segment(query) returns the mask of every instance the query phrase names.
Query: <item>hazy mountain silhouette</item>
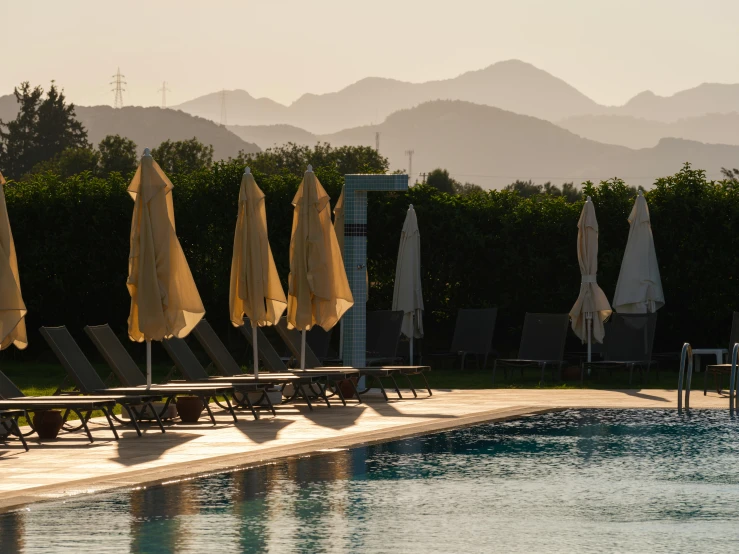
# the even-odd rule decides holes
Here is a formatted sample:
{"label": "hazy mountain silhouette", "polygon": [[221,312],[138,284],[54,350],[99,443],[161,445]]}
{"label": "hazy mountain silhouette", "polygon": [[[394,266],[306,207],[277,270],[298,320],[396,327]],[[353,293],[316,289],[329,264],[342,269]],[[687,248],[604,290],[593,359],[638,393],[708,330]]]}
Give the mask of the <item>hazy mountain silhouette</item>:
{"label": "hazy mountain silhouette", "polygon": [[704,83],[694,88],[688,89],[667,97],[659,96],[650,91],[642,92],[614,111],[620,115],[628,115],[652,120],[669,122],[684,118],[693,117],[711,113],[730,113],[739,111],[739,84]]}
{"label": "hazy mountain silhouette", "polygon": [[221,123],[221,116],[223,99],[225,98],[226,112],[226,123],[233,125],[243,124],[256,125],[271,125],[289,122],[288,107],[266,98],[255,98],[242,89],[216,92],[202,96],[173,107],[193,115],[209,119],[215,122]]}
{"label": "hazy mountain silhouette", "polygon": [[[451,79],[414,84],[397,80],[374,77],[363,79],[337,92],[322,94],[305,94],[288,107],[264,98],[256,99],[243,90],[226,92],[227,123],[234,125],[289,124],[317,133],[335,132],[345,128],[381,122],[390,114],[398,110],[413,107],[423,102],[440,99],[465,100],[551,120],[556,120],[578,114],[603,113],[603,108],[568,84],[546,72],[517,59],[497,63],[481,70],[468,72]],[[186,112],[220,121],[222,93],[213,93],[176,106]]]}
{"label": "hazy mountain silhouette", "polygon": [[605,143],[627,146],[633,148],[642,148],[655,146],[663,138],[674,137],[708,143],[739,145],[739,113],[728,113],[726,114],[710,114],[681,119],[671,122],[656,121],[630,116],[615,115],[593,116],[589,115],[571,117],[558,122],[559,125],[583,137]]}
{"label": "hazy mountain silhouette", "polygon": [[[678,136],[714,143],[733,142],[727,129],[734,119],[723,121],[719,118],[685,123],[683,131],[681,126],[663,130],[659,125],[624,119],[578,120],[578,116],[627,116],[665,123],[706,115],[739,112],[739,85],[708,83],[664,97],[645,90],[621,106],[604,106],[598,104],[562,80],[530,64],[517,60],[510,60],[494,64],[484,69],[468,72],[451,79],[414,84],[397,80],[373,77],[363,79],[339,91],[325,94],[305,94],[288,107],[265,98],[256,99],[243,90],[225,92],[228,124],[245,126],[287,124],[316,133],[328,133],[358,126],[378,124],[392,113],[438,99],[462,100],[495,107],[555,122],[566,120],[565,126],[592,138],[601,137],[609,142],[634,146],[655,146],[661,137]],[[222,97],[220,92],[200,97],[177,106],[186,112],[220,122]],[[640,139],[636,130],[633,138],[627,134],[629,124],[647,134]],[[711,127],[714,123],[717,127],[715,134]]]}
{"label": "hazy mountain silhouette", "polygon": [[284,144],[290,142],[298,144],[313,145],[318,141],[318,137],[314,134],[297,127],[289,125],[264,125],[246,126],[232,125],[227,128],[245,141],[253,143],[263,149]]}
{"label": "hazy mountain silhouette", "polygon": [[383,124],[355,128],[315,138],[336,145],[375,145],[375,132],[380,132],[380,152],[391,160],[391,168],[407,168],[406,150],[414,149],[413,166],[415,175],[440,167],[447,168],[456,179],[497,188],[518,179],[555,182],[592,180],[596,181],[618,176],[635,185],[651,186],[657,177],[675,174],[686,161],[708,171],[709,176],[718,177],[721,166],[729,166],[739,161],[739,147],[707,144],[674,139],[663,139],[655,147],[635,150],[621,146],[604,144],[584,138],[544,120],[517,114],[496,108],[458,101],[436,101],[392,114]]}
{"label": "hazy mountain silhouette", "polygon": [[[254,144],[245,141],[227,129],[201,117],[195,117],[182,111],[152,107],[125,107],[121,109],[114,109],[109,106],[75,106],[77,119],[82,122],[88,132],[88,140],[96,146],[101,139],[110,134],[119,134],[134,141],[142,151],[146,147],[154,148],[165,140],[182,140],[196,137],[205,144],[214,146],[214,159],[223,159],[236,156],[240,150],[247,152],[256,152],[260,149]],[[14,96],[0,96],[0,120],[9,121],[16,117],[18,109]]]}

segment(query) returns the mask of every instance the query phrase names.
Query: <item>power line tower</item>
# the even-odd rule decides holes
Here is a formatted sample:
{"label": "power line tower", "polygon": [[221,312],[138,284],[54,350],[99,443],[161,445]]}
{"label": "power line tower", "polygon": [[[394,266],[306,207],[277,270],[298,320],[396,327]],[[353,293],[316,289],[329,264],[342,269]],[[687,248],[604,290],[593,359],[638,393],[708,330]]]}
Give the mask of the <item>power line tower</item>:
{"label": "power line tower", "polygon": [[409,184],[412,184],[413,175],[412,168],[412,159],[414,154],[414,150],[410,149],[405,151],[405,155],[409,156],[408,157],[408,166]]}
{"label": "power line tower", "polygon": [[167,85],[166,81],[163,81],[162,87],[157,91],[162,93],[162,102],[161,106],[163,109],[167,107],[166,98],[166,93],[171,91],[167,86]]}
{"label": "power line tower", "polygon": [[115,80],[110,82],[111,85],[115,85],[115,88],[110,91],[115,92],[114,105],[113,107],[118,109],[123,107],[123,92],[127,90],[123,87],[128,83],[122,79],[126,77],[120,73],[120,68],[118,68],[116,74],[111,77]]}
{"label": "power line tower", "polygon": [[220,122],[221,126],[227,126],[227,121],[226,98],[226,92],[224,88],[221,92],[221,105]]}
{"label": "power line tower", "polygon": [[376,152],[379,153],[380,143],[380,132],[376,132],[375,134],[376,148]]}

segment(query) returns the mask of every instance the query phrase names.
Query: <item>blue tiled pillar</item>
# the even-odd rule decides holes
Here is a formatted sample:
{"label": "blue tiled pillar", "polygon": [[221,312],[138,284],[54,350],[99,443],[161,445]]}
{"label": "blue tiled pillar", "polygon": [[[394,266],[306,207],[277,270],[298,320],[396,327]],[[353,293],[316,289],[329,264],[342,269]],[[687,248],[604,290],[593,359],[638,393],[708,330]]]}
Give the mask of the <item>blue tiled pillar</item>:
{"label": "blue tiled pillar", "polygon": [[366,271],[367,259],[367,191],[405,191],[408,187],[408,175],[345,175],[344,209],[344,263],[349,283],[354,299],[354,306],[344,315],[343,360],[345,366],[364,368],[366,364],[366,307],[367,293]]}

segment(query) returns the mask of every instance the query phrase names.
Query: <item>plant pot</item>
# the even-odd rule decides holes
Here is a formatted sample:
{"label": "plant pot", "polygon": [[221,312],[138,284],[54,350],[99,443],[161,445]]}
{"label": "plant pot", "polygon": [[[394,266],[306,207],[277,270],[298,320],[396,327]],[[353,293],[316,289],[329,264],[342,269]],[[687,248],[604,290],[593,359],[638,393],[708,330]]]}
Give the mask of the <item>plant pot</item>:
{"label": "plant pot", "polygon": [[177,411],[182,422],[189,423],[197,423],[204,409],[204,404],[200,397],[194,396],[178,396],[176,402]]}
{"label": "plant pot", "polygon": [[581,376],[581,368],[578,366],[569,366],[562,369],[562,380],[569,381],[580,380]]}
{"label": "plant pot", "polygon": [[61,411],[57,410],[44,410],[40,411],[35,411],[33,418],[33,426],[37,433],[40,439],[48,440],[56,438],[63,425],[63,420]]}
{"label": "plant pot", "polygon": [[355,394],[355,388],[358,382],[358,377],[351,377],[351,378],[343,380],[338,383],[341,392],[345,399],[349,399],[354,398]]}

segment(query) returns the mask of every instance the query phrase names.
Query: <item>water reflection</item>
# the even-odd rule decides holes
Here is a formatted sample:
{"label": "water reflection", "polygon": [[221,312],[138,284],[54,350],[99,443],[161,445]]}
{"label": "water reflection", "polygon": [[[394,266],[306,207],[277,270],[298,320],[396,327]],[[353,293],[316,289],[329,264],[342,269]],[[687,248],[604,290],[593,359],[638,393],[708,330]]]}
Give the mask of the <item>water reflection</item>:
{"label": "water reflection", "polygon": [[665,411],[572,411],[467,428],[444,433],[282,461],[263,467],[129,492],[40,505],[0,516],[1,551],[6,552],[211,552],[400,552],[419,553],[499,550],[513,552],[552,551],[654,551],[717,550],[731,544],[727,526],[739,517],[738,423],[722,412],[696,412],[690,419]]}

